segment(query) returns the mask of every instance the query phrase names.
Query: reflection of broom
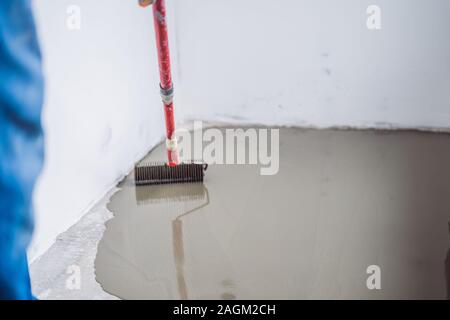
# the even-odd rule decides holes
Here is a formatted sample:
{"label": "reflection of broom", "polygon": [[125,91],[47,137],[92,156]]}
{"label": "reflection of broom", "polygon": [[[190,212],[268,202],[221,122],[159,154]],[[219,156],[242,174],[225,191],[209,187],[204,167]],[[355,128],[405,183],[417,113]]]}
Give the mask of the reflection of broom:
{"label": "reflection of broom", "polygon": [[207,189],[202,183],[194,183],[188,185],[182,184],[178,184],[159,186],[140,186],[135,188],[137,204],[142,205],[166,202],[171,203],[177,203],[181,202],[188,203],[197,200],[202,201],[203,199],[207,199]]}
{"label": "reflection of broom", "polygon": [[184,262],[185,258],[184,253],[183,230],[182,218],[208,205],[209,203],[209,195],[207,189],[205,189],[206,197],[206,202],[201,206],[184,213],[176,218],[172,223],[173,245],[174,256],[177,275],[177,280],[180,297],[183,301],[188,299],[188,292],[184,272]]}
{"label": "reflection of broom", "polygon": [[185,259],[183,237],[183,226],[182,219],[188,215],[196,211],[209,205],[209,194],[207,188],[201,183],[194,184],[184,185],[183,184],[156,186],[142,186],[136,187],[136,198],[138,205],[149,205],[167,202],[172,210],[180,212],[179,208],[175,209],[174,206],[178,206],[197,201],[200,202],[191,209],[190,209],[177,216],[172,222],[172,231],[173,251],[179,295],[182,300],[188,300],[188,291],[184,271],[184,263]]}
{"label": "reflection of broom", "polygon": [[180,163],[177,142],[175,135],[174,107],[173,100],[173,87],[171,71],[169,44],[166,19],[166,9],[164,0],[140,0],[139,2],[143,7],[153,3],[153,13],[157,44],[158,55],[160,74],[160,84],[161,94],[164,105],[166,132],[166,143],[168,159],[168,164],[142,164],[137,166],[135,170],[135,181],[137,185],[148,184],[161,184],[191,182],[202,182],[207,166],[196,163]]}

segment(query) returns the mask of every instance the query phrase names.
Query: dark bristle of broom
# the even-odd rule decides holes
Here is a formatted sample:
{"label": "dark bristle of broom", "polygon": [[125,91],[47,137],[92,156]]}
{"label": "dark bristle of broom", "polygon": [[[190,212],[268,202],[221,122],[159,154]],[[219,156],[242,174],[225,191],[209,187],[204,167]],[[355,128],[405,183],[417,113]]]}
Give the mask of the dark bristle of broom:
{"label": "dark bristle of broom", "polygon": [[152,164],[144,164],[136,165],[134,173],[136,186],[147,185],[172,184],[173,183],[184,183],[203,182],[205,172],[208,166],[207,164],[191,163],[182,163],[176,166],[169,166],[166,164],[156,163]]}

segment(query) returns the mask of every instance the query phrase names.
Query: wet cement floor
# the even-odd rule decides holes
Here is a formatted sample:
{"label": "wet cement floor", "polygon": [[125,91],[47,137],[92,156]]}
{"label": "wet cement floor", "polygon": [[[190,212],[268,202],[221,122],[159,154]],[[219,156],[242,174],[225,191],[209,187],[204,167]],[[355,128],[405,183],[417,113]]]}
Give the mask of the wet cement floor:
{"label": "wet cement floor", "polygon": [[[97,280],[107,292],[124,299],[387,299],[449,298],[450,292],[450,135],[413,132],[389,132],[280,129],[280,174],[261,177],[258,166],[228,165],[210,165],[204,185],[184,185],[135,188],[132,174],[119,186],[120,190],[112,197],[108,207],[114,214],[99,245],[95,263]],[[367,268],[372,265],[380,266],[381,290],[369,290],[367,286]],[[148,156],[149,160],[163,159],[163,149],[161,145]]]}

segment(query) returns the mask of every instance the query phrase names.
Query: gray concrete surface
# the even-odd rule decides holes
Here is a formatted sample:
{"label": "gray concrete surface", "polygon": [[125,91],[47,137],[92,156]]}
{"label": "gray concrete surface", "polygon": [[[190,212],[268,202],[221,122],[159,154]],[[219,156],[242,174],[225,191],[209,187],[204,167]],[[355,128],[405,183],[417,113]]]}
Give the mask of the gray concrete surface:
{"label": "gray concrete surface", "polygon": [[30,265],[30,273],[32,282],[33,292],[37,298],[45,300],[56,300],[60,299],[69,300],[118,299],[106,293],[96,281],[94,271],[94,261],[97,251],[97,247],[105,229],[105,222],[112,218],[112,214],[106,209],[106,204],[110,197],[117,189],[114,189],[99,203],[75,225],[57,238],[56,242],[46,253]]}
{"label": "gray concrete surface", "polygon": [[[281,299],[390,299],[447,298],[449,294],[450,272],[450,135],[414,132],[384,132],[282,129],[280,133],[280,172],[274,176],[261,177],[257,166],[210,166],[204,187],[167,186],[135,188],[132,174],[120,184],[106,207],[115,214],[113,219],[103,202],[70,230],[61,236],[56,244],[38,261],[32,265],[33,285],[36,293],[51,299],[70,298],[99,299],[117,297],[128,299],[255,299],[264,298]],[[81,268],[82,285],[80,290],[67,290],[67,267],[77,265]],[[369,290],[367,268],[374,265],[381,269],[381,290]],[[161,146],[149,155],[149,160],[161,158],[164,154]],[[191,196],[180,197],[187,191]]]}

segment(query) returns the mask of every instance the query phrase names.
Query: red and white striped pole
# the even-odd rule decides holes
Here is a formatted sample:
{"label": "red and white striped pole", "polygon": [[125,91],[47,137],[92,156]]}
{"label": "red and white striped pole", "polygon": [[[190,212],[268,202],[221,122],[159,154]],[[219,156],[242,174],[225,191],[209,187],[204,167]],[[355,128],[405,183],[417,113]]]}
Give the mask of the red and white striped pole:
{"label": "red and white striped pole", "polygon": [[[175,166],[180,164],[177,142],[175,135],[175,124],[174,115],[173,92],[174,94],[171,70],[170,53],[169,46],[167,22],[166,21],[166,9],[165,0],[153,0],[153,15],[156,37],[160,76],[160,83],[161,95],[164,106],[166,133],[166,143],[168,158],[168,166]],[[152,3],[150,0],[140,0],[141,5],[145,6]]]}

